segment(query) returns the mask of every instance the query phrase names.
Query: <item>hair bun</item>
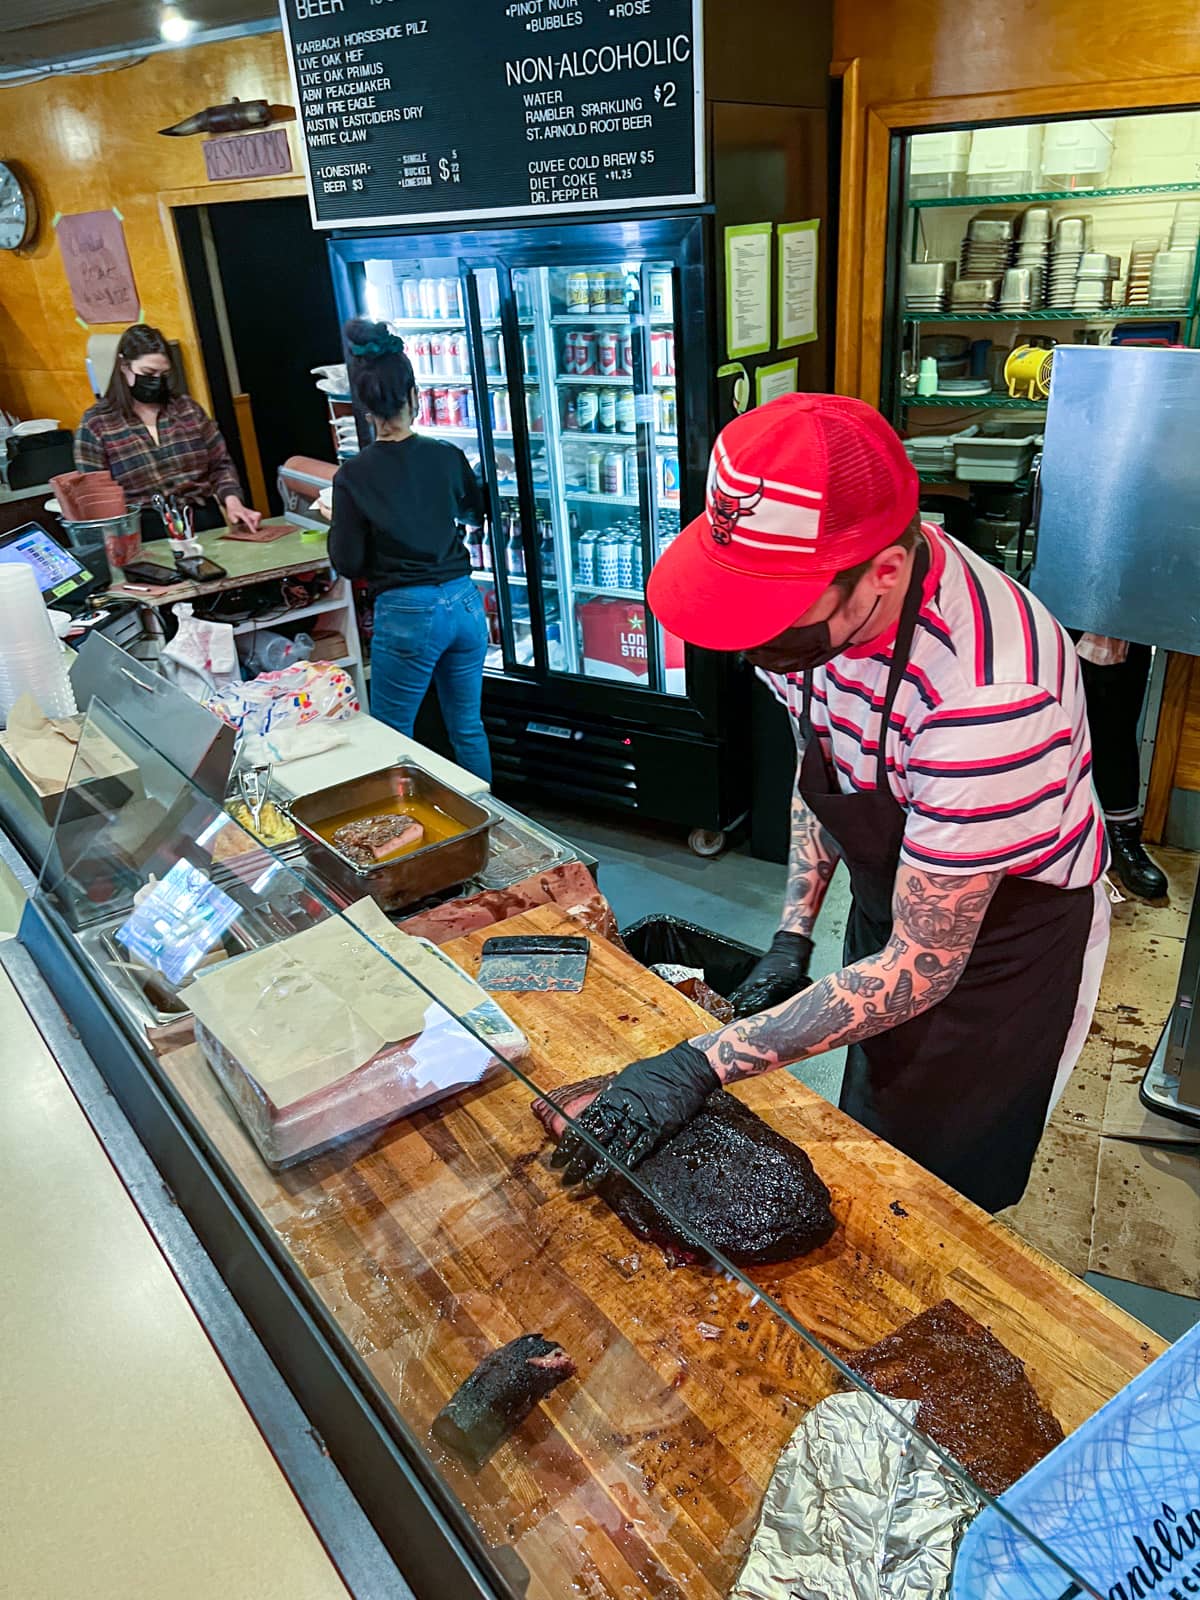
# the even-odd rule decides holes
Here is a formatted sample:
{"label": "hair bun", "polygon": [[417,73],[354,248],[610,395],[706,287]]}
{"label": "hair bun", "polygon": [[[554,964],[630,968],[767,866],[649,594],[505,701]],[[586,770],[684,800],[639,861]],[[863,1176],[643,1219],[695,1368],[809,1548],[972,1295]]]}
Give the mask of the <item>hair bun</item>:
{"label": "hair bun", "polygon": [[350,355],[357,359],[375,360],[390,355],[403,355],[405,351],[404,341],[401,337],[392,333],[385,322],[376,322],[361,317],[346,322],[344,334]]}

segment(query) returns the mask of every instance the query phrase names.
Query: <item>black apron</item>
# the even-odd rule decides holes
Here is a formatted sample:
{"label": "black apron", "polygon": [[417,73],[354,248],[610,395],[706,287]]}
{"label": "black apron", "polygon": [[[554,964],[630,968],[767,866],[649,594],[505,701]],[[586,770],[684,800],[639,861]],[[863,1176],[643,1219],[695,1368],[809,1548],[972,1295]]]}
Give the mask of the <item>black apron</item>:
{"label": "black apron", "polygon": [[[1021,1199],[1043,1129],[1057,1068],[1073,1019],[1095,904],[1092,887],[1068,890],[1007,875],[996,890],[965,968],[951,994],[922,1014],[849,1049],[840,1103],[843,1110],[988,1211],[996,1211]],[[875,790],[843,794],[811,723],[811,673],[805,674],[802,726],[805,748],[797,785],[801,797],[835,842],[850,872],[853,897],[843,947],[847,965],[883,950],[892,932],[892,902],[907,814],[888,789],[885,735],[909,654],[930,556],[920,545],[896,636],[879,727]]]}

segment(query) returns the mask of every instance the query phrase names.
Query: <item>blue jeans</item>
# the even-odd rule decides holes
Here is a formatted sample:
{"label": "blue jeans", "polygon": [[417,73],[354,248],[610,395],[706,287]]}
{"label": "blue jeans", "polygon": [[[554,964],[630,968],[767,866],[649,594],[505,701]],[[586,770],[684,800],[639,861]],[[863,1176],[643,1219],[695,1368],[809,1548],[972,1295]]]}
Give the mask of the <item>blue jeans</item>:
{"label": "blue jeans", "polygon": [[370,714],[411,738],[418,711],[432,681],[434,685],[458,764],[490,783],[492,772],[490,752],[481,715],[483,667],[488,644],[488,630],[483,605],[474,582],[469,577],[438,585],[404,587],[387,590],[375,601],[371,663]]}

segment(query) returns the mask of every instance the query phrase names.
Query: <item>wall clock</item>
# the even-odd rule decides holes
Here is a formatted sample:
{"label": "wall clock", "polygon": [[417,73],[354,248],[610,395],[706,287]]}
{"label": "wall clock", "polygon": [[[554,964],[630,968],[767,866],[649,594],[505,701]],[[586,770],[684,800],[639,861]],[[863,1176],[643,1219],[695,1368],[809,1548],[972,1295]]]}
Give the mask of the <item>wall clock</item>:
{"label": "wall clock", "polygon": [[0,161],[0,249],[15,250],[28,242],[35,232],[37,219],[35,199],[29,187],[23,183],[10,166]]}

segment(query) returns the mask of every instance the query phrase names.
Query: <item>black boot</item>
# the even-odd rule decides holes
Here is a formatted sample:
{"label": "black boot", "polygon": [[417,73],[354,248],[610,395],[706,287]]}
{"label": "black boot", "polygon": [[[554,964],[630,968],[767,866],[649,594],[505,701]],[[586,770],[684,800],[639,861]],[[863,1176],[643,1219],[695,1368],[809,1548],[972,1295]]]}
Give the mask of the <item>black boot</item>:
{"label": "black boot", "polygon": [[1134,898],[1151,902],[1165,901],[1168,893],[1168,880],[1156,863],[1148,856],[1141,842],[1141,819],[1123,821],[1108,821],[1106,825],[1112,853],[1111,873],[1125,892]]}

